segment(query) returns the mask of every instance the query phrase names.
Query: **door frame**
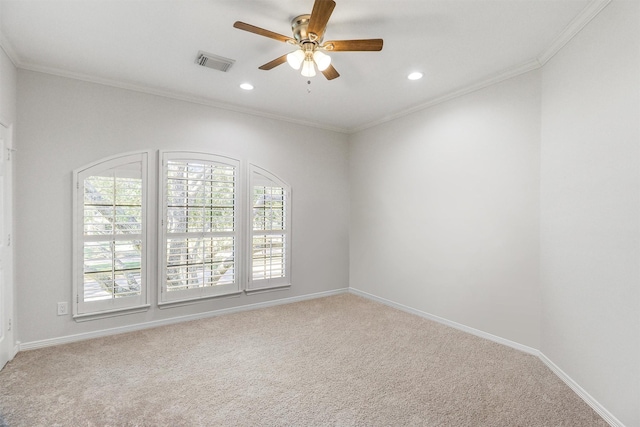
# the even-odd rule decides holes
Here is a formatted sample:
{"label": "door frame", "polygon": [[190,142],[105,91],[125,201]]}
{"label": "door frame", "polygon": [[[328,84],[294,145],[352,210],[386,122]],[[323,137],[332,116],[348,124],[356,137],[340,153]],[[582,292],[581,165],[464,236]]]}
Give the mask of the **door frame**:
{"label": "door frame", "polygon": [[15,283],[13,273],[13,244],[12,240],[13,228],[13,170],[12,166],[13,148],[13,126],[0,116],[0,182],[2,186],[1,193],[3,199],[0,204],[0,249],[0,305],[0,329],[0,369],[16,355],[18,348],[16,344],[15,299]]}

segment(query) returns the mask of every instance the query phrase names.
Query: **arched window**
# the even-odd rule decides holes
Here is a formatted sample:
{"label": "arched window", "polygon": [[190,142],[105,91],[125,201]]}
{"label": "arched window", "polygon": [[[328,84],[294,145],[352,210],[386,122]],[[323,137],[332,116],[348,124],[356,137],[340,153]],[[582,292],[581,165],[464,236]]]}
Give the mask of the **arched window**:
{"label": "arched window", "polygon": [[117,156],[102,160],[74,171],[74,222],[73,261],[74,267],[73,288],[75,301],[73,312],[75,318],[79,318],[117,311],[148,307],[147,294],[147,164],[148,152],[141,152]]}
{"label": "arched window", "polygon": [[250,184],[249,199],[251,214],[249,228],[249,272],[247,292],[258,291],[290,285],[290,255],[291,251],[290,222],[291,190],[287,184],[274,175],[255,165],[249,165],[249,174]]}
{"label": "arched window", "polygon": [[[186,303],[207,298],[256,292],[291,286],[291,190],[289,185],[273,174],[251,163],[245,170],[239,160],[207,153],[176,151],[161,151],[159,155],[159,192],[148,194],[148,152],[129,153],[104,159],[74,171],[74,224],[73,265],[74,319],[79,320],[105,317],[125,311],[134,312],[148,308],[148,271],[158,270],[158,306]],[[147,235],[150,214],[158,209],[158,251],[149,251]]]}
{"label": "arched window", "polygon": [[186,152],[161,152],[161,160],[160,267],[160,305],[236,293],[240,293],[239,267],[239,228],[238,190],[239,161],[225,157],[202,153]]}

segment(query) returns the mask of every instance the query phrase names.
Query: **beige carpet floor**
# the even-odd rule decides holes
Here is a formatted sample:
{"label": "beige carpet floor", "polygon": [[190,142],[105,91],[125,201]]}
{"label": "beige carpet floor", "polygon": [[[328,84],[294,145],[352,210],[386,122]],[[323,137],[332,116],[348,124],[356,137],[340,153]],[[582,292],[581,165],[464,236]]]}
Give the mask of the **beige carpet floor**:
{"label": "beige carpet floor", "polygon": [[604,421],[535,357],[386,306],[349,294],[229,315],[53,347],[22,352],[0,372],[0,417],[7,426],[392,426],[607,426]]}

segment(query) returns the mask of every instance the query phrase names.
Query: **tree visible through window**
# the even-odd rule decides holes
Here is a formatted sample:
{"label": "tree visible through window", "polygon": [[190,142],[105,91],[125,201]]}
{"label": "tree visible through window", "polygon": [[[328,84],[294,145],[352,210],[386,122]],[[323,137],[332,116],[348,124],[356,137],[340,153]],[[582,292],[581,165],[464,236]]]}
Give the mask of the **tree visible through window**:
{"label": "tree visible through window", "polygon": [[[123,310],[138,310],[148,307],[147,272],[151,265],[158,268],[159,305],[177,303],[205,298],[284,287],[291,283],[291,191],[289,186],[270,172],[250,164],[246,181],[240,175],[240,162],[234,159],[204,153],[160,151],[158,198],[147,193],[148,152],[125,154],[102,160],[74,171],[74,227],[73,262],[74,318],[102,317]],[[150,258],[147,238],[148,212],[158,208],[158,258]]]}
{"label": "tree visible through window", "polygon": [[252,205],[250,275],[248,290],[262,289],[290,284],[289,273],[289,208],[289,199],[290,191],[288,186],[273,175],[257,167],[251,165],[251,198]]}
{"label": "tree visible through window", "polygon": [[78,258],[73,261],[83,266],[76,270],[77,278],[75,287],[76,295],[76,315],[87,314],[109,310],[134,307],[145,303],[146,293],[144,255],[146,251],[146,220],[146,152],[117,158],[98,163],[76,172],[76,233],[78,237],[76,241]]}
{"label": "tree visible through window", "polygon": [[237,226],[236,222],[237,163],[229,159],[197,153],[163,153],[163,200],[164,214],[162,219],[164,240],[163,279],[161,303],[177,300],[199,298],[240,291],[236,268]]}

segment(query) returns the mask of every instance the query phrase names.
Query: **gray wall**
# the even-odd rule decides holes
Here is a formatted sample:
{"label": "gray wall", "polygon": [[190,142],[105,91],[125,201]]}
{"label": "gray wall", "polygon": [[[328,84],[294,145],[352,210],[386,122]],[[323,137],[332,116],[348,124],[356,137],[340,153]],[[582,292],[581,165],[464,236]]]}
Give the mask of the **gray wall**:
{"label": "gray wall", "polygon": [[590,399],[627,426],[640,426],[640,133],[640,2],[614,0],[542,69],[353,135],[349,149],[351,197],[350,242],[350,286],[396,303],[541,350],[542,356],[564,372]]}
{"label": "gray wall", "polygon": [[463,97],[359,133],[353,137],[350,146],[351,221],[350,226],[350,275],[353,288],[534,348],[539,347],[538,231],[539,221],[539,153],[540,89],[538,72],[532,72]]}
{"label": "gray wall", "polygon": [[[18,74],[18,118],[16,180],[16,266],[18,294],[19,340],[25,343],[90,332],[283,298],[306,295],[348,287],[348,222],[347,135],[271,120],[126,90],[34,72],[20,70]],[[156,271],[151,265],[150,286],[152,307],[148,312],[77,323],[68,316],[56,316],[57,301],[71,301],[72,170],[107,156],[140,149],[193,150],[225,155],[256,164],[276,174],[291,185],[293,194],[292,217],[293,284],[289,290],[225,299],[215,299],[192,305],[159,310],[156,306]],[[150,235],[156,237],[154,219]]]}
{"label": "gray wall", "polygon": [[[16,178],[16,274],[20,341],[31,342],[253,303],[344,288],[348,286],[542,351],[544,355],[628,427],[640,425],[640,262],[640,32],[640,2],[615,0],[543,68],[348,137],[344,135],[149,95],[22,70],[18,72],[18,121]],[[238,298],[211,300],[199,304],[82,323],[55,314],[55,302],[71,300],[71,170],[103,157],[137,149],[177,149],[210,151],[253,162],[281,176],[293,186],[294,285],[290,290]],[[12,120],[15,98],[15,71],[5,56],[0,54],[0,114]],[[152,285],[150,298],[154,303],[156,287]]]}
{"label": "gray wall", "polygon": [[4,122],[8,126],[15,123],[16,109],[16,78],[17,72],[13,64],[4,51],[0,47],[0,121]]}
{"label": "gray wall", "polygon": [[542,89],[541,190],[541,232],[542,352],[628,427],[640,425],[640,228],[640,2],[615,0],[556,56],[543,69]]}

